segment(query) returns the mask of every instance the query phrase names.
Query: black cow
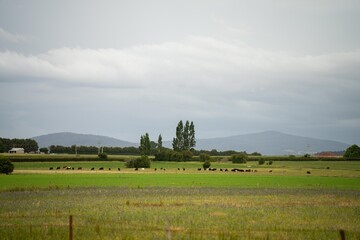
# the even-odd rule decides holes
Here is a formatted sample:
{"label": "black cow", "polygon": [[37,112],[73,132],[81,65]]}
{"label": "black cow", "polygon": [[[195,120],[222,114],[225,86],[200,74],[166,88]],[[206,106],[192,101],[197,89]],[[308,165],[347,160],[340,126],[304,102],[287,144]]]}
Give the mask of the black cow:
{"label": "black cow", "polygon": [[78,167],[78,170],[82,170],[82,167]]}
{"label": "black cow", "polygon": [[201,168],[196,169],[199,171],[201,171]]}
{"label": "black cow", "polygon": [[53,167],[50,167],[49,170],[53,170]]}
{"label": "black cow", "polygon": [[95,168],[91,168],[91,170],[95,170]]}
{"label": "black cow", "polygon": [[56,170],[60,170],[61,168],[62,167],[57,167]]}
{"label": "black cow", "polygon": [[183,168],[183,171],[185,171],[185,168]]}
{"label": "black cow", "polygon": [[109,172],[111,169],[112,168],[109,168]]}
{"label": "black cow", "polygon": [[311,172],[309,171],[307,171],[307,174],[311,174]]}
{"label": "black cow", "polygon": [[118,168],[118,171],[120,171],[120,168]]}
{"label": "black cow", "polygon": [[153,169],[156,171],[157,171],[157,168]]}
{"label": "black cow", "polygon": [[104,168],[102,167],[100,167],[99,170],[104,170]]}
{"label": "black cow", "polygon": [[135,171],[138,171],[138,168],[135,168]]}

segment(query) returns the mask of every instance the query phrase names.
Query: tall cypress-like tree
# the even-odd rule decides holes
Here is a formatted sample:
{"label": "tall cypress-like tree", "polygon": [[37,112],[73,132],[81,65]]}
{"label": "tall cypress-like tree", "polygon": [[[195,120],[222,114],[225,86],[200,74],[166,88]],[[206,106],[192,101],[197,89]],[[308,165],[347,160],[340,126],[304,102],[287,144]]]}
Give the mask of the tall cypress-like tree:
{"label": "tall cypress-like tree", "polygon": [[193,150],[196,145],[195,132],[195,127],[193,121],[191,121],[189,129],[189,147],[190,151],[192,148]]}
{"label": "tall cypress-like tree", "polygon": [[185,125],[183,129],[183,145],[181,149],[184,151],[185,151],[190,149],[190,138],[189,140],[190,132],[190,128],[189,121],[186,121]]}
{"label": "tall cypress-like tree", "polygon": [[181,119],[177,126],[176,131],[176,136],[177,137],[173,138],[173,149],[176,151],[181,151],[183,146],[183,128],[184,128],[182,120]]}
{"label": "tall cypress-like tree", "polygon": [[195,135],[195,127],[192,121],[190,124],[187,120],[184,126],[182,120],[181,120],[178,124],[177,128],[176,129],[176,136],[173,140],[173,147],[174,151],[188,151],[194,148],[196,144]]}
{"label": "tall cypress-like tree", "polygon": [[141,136],[140,141],[140,151],[142,155],[146,156],[150,155],[151,146],[150,141],[149,135],[147,132],[146,134]]}
{"label": "tall cypress-like tree", "polygon": [[162,149],[162,138],[161,133],[158,138],[158,140],[157,147],[159,153]]}

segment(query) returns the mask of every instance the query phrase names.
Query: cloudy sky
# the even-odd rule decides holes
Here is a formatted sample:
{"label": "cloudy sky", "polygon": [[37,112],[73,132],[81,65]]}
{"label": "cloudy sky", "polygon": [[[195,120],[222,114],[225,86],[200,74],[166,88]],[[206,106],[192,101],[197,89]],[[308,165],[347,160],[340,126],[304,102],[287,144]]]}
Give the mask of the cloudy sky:
{"label": "cloudy sky", "polygon": [[282,1],[200,0],[190,1],[178,0],[72,1],[34,1],[0,0],[0,137],[23,138],[64,131],[105,135],[138,143],[141,134],[148,132],[154,141],[161,132],[164,140],[173,139],[178,120],[190,120],[195,122],[197,138],[221,137],[272,130],[298,135],[360,144],[360,0],[320,0]]}

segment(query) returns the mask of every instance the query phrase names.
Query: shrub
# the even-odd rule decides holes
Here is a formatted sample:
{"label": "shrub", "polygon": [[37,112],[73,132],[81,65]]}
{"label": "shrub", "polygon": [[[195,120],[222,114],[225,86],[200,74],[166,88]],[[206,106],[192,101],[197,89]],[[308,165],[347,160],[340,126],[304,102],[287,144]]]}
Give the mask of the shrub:
{"label": "shrub", "polygon": [[200,162],[204,162],[209,161],[210,163],[210,155],[209,155],[205,153],[201,153],[199,156]]}
{"label": "shrub", "polygon": [[210,167],[211,165],[210,160],[206,160],[203,164],[203,168],[205,169]]}
{"label": "shrub", "polygon": [[260,165],[261,165],[265,164],[265,160],[263,158],[259,158],[258,163]]}
{"label": "shrub", "polygon": [[268,164],[271,165],[273,164],[273,161],[271,159]]}
{"label": "shrub", "polygon": [[127,162],[125,164],[127,168],[150,168],[150,159],[146,156],[141,156],[140,158],[132,159]]}
{"label": "shrub", "polygon": [[191,161],[193,156],[193,153],[190,151],[186,151],[180,152],[169,150],[163,150],[155,154],[155,161],[174,161],[178,162],[185,161]]}
{"label": "shrub", "polygon": [[243,153],[239,153],[241,154],[235,154],[231,156],[232,163],[246,163],[247,161],[247,155]]}
{"label": "shrub", "polygon": [[4,156],[0,156],[0,173],[4,173],[8,175],[8,174],[13,172],[14,168],[14,166],[10,160],[6,157]]}
{"label": "shrub", "polygon": [[99,153],[98,156],[100,159],[107,159],[107,157],[108,157],[106,153]]}

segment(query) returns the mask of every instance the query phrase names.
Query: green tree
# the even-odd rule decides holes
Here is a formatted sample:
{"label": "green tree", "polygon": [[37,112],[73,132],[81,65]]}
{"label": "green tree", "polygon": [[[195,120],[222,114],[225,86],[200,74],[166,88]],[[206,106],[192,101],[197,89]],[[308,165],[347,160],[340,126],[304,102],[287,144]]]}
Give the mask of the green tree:
{"label": "green tree", "polygon": [[195,132],[195,127],[193,122],[191,120],[189,131],[189,144],[190,150],[193,150],[196,145]]}
{"label": "green tree", "polygon": [[232,163],[246,163],[247,161],[247,155],[244,153],[238,153],[240,154],[235,154],[231,156]]}
{"label": "green tree", "polygon": [[6,157],[4,156],[0,156],[0,173],[4,173],[8,175],[8,174],[13,172],[14,168],[14,166],[10,160]]}
{"label": "green tree", "polygon": [[210,167],[211,165],[210,160],[206,160],[203,164],[203,168],[206,169]]}
{"label": "green tree", "polygon": [[176,131],[176,136],[177,137],[173,138],[173,147],[174,151],[181,151],[183,147],[183,128],[184,128],[182,120],[180,120],[177,126]]}
{"label": "green tree", "polygon": [[173,140],[173,147],[174,151],[179,151],[177,152],[195,150],[192,148],[194,148],[196,144],[195,135],[195,127],[192,121],[190,124],[189,121],[186,121],[185,126],[182,121],[182,119],[178,124],[176,130],[176,136]]}
{"label": "green tree", "polygon": [[158,137],[157,148],[157,149],[159,153],[162,149],[163,148],[162,143],[162,137],[160,133]]}
{"label": "green tree", "polygon": [[126,164],[125,164],[127,168],[150,168],[150,158],[149,160],[148,156],[141,156],[140,158],[132,159],[126,162]]}
{"label": "green tree", "polygon": [[141,154],[141,155],[146,156],[150,155],[151,149],[151,145],[149,135],[147,132],[146,134],[141,136],[140,143],[140,148],[139,146]]}
{"label": "green tree", "polygon": [[199,156],[200,162],[203,162],[210,161],[210,155],[205,153],[201,153]]}
{"label": "green tree", "polygon": [[48,153],[49,149],[45,147],[41,148],[40,147],[39,151],[46,154]]}
{"label": "green tree", "polygon": [[347,148],[343,156],[346,158],[359,158],[360,156],[360,147],[355,144],[353,144],[353,145]]}
{"label": "green tree", "polygon": [[183,145],[181,150],[184,151],[186,151],[190,149],[190,138],[189,140],[190,133],[190,126],[189,121],[186,121],[185,126],[184,124],[183,135],[182,133],[183,137]]}

